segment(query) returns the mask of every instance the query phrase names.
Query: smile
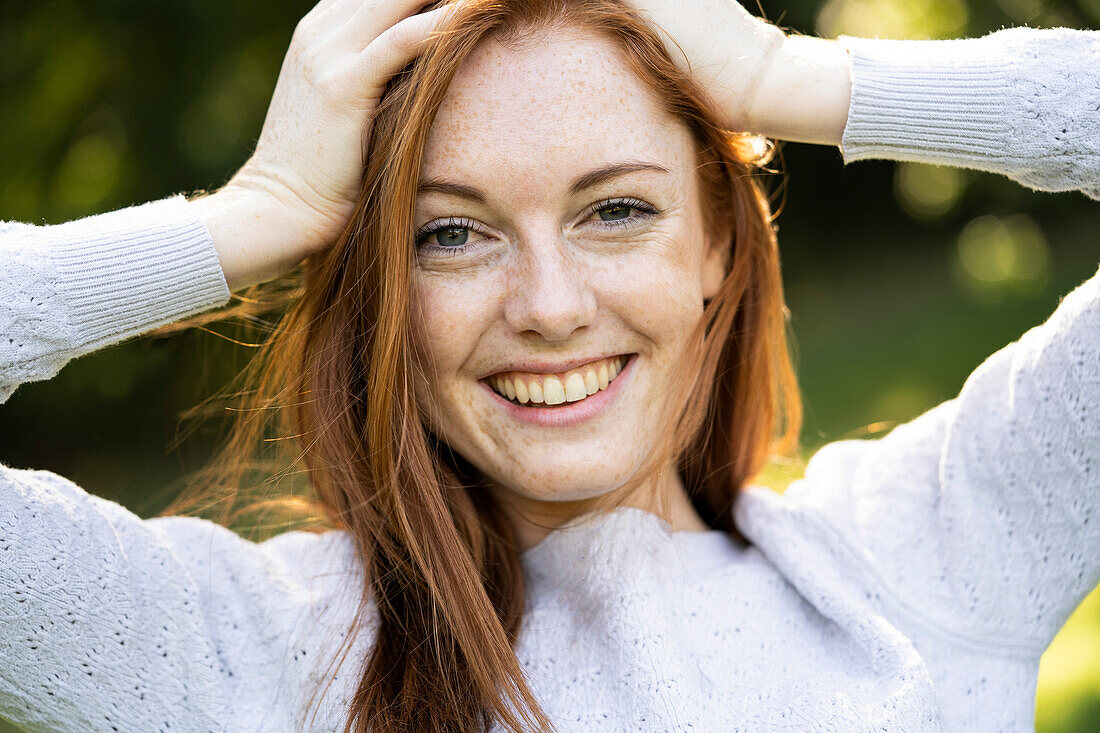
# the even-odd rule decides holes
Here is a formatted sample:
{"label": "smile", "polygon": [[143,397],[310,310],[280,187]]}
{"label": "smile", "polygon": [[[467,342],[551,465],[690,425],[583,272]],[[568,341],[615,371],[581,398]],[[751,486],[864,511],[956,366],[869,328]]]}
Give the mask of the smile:
{"label": "smile", "polygon": [[622,370],[629,356],[621,355],[595,361],[578,368],[556,374],[543,374],[516,372],[495,375],[487,379],[493,390],[515,403],[551,406],[584,400],[589,396],[608,388]]}
{"label": "smile", "polygon": [[627,354],[598,360],[559,374],[546,374],[511,372],[494,375],[482,381],[493,400],[514,418],[543,427],[569,427],[589,420],[604,410],[624,388],[624,383],[633,371],[636,354]]}

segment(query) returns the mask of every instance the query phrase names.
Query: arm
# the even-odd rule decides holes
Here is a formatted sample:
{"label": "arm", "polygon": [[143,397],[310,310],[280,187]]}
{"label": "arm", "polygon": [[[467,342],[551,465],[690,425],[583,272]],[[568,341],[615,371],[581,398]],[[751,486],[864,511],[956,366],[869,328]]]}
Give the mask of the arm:
{"label": "arm", "polygon": [[789,34],[752,15],[732,0],[693,0],[690,12],[670,0],[632,0],[634,4],[664,37],[669,54],[703,83],[730,127],[790,141],[840,145],[846,163],[871,157],[952,165],[1000,173],[1031,187],[1051,191],[1079,190],[1096,199],[1100,194],[1100,31],[1005,29],[977,39],[942,41],[889,41],[842,37],[836,41]]}
{"label": "arm", "polygon": [[381,9],[377,3],[346,0],[323,0],[296,26],[254,154],[219,192],[188,202],[181,197],[50,227],[0,221],[0,402],[7,400],[19,383],[52,377],[72,358],[228,301],[229,291],[269,280],[332,244],[344,230],[361,187],[363,130],[390,76],[405,65],[446,22],[453,8],[444,7],[418,14],[420,0],[390,0]]}
{"label": "arm", "polygon": [[979,39],[948,41],[884,41],[841,37],[840,43],[849,49],[852,61],[853,99],[841,146],[845,163],[874,157],[950,165],[1004,174],[1022,184],[1044,191],[1080,190],[1092,198],[1100,199],[1100,31],[1013,29],[1002,30]]}
{"label": "arm", "polygon": [[969,376],[959,395],[877,440],[839,440],[820,449],[809,462],[805,476],[780,496],[763,489],[751,489],[738,504],[738,525],[779,564],[802,562],[802,573],[835,574],[900,628],[911,628],[914,614],[943,638],[979,649],[1036,660],[1078,603],[1100,580],[1100,309],[1100,271],[1065,297],[1049,320],[994,354]]}
{"label": "arm", "polygon": [[[318,567],[307,551],[315,547],[335,579],[356,567],[355,554],[332,538],[281,538],[257,546],[214,524],[189,517],[143,520],[117,504],[89,494],[53,473],[0,466],[0,715],[35,730],[255,730],[266,716],[273,729],[291,730],[289,712],[311,678],[296,671],[326,653],[313,645],[307,658],[289,646],[314,623],[302,616],[322,593],[307,576]],[[179,196],[55,226],[0,224],[0,401],[6,400],[20,383],[52,377],[72,358],[227,301],[231,288],[263,281],[331,243],[343,228],[361,183],[360,145],[365,123],[389,73],[403,65],[446,17],[444,9],[413,16],[417,3],[323,0],[295,31],[255,155],[222,191],[192,203]],[[321,640],[338,640],[351,618],[336,612],[319,632]]]}
{"label": "arm", "polygon": [[351,608],[329,602],[362,580],[347,574],[357,566],[346,534],[292,532],[255,545],[223,527],[194,517],[167,517],[143,520],[116,503],[89,494],[62,477],[46,472],[0,468],[0,716],[33,730],[132,731],[214,731],[257,730],[264,719],[272,730],[292,730],[291,721],[300,714],[313,664],[323,663],[330,643],[349,629]]}
{"label": "arm", "polygon": [[[1100,272],[1067,296],[1049,320],[991,357],[971,375],[959,395],[878,441],[842,441],[822,448],[809,464],[805,478],[779,497],[764,491],[748,491],[738,507],[738,526],[808,594],[825,576],[853,589],[853,603],[868,603],[903,629],[918,615],[944,639],[1036,660],[1074,607],[1100,578]],[[795,139],[841,144],[846,161],[877,157],[950,164],[998,172],[1045,190],[1077,190],[1100,196],[1100,33],[1092,31],[1009,29],[979,39],[952,41],[826,40],[784,36],[725,0],[697,0],[694,14],[661,0],[638,1],[670,38],[669,46],[709,89],[733,126]]]}
{"label": "arm", "polygon": [[[850,587],[855,597],[918,639],[923,632],[978,653],[1036,660],[1073,609],[1100,579],[1100,471],[1100,276],[1100,272],[1064,298],[1050,319],[989,358],[969,378],[958,396],[876,441],[839,441],[819,450],[807,467],[806,477],[780,498],[758,490],[748,492],[738,509],[739,525],[771,558],[810,585],[806,558],[815,558],[813,572]],[[841,39],[851,52],[853,88],[844,141],[845,160],[880,157],[958,165],[998,172],[1045,190],[1080,190],[1094,197],[1100,192],[1100,32],[1012,29],[974,40],[922,42]]]}
{"label": "arm", "polygon": [[55,226],[6,225],[0,237],[0,402],[5,401],[20,383],[51,378],[72,358],[228,301],[229,293],[208,233],[182,196]]}

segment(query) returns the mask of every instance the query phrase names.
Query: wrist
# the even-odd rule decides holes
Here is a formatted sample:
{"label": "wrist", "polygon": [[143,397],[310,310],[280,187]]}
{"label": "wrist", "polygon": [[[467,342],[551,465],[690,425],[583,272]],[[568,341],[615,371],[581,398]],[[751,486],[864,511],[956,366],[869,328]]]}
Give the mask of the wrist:
{"label": "wrist", "polygon": [[301,251],[292,223],[281,205],[270,195],[262,191],[245,188],[230,183],[213,193],[189,199],[189,204],[204,223],[209,231],[230,291],[234,291],[272,279],[294,267],[307,253]]}
{"label": "wrist", "polygon": [[843,144],[844,162],[870,158],[883,158],[972,167],[1006,156],[1014,141],[1028,139],[1032,150],[1039,151],[1034,135],[1024,135],[1014,129],[1013,121],[1019,118],[1011,104],[1019,98],[1011,54],[997,42],[998,33],[980,39],[935,40],[893,40],[840,37],[852,57],[853,101]]}
{"label": "wrist", "polygon": [[839,146],[846,123],[851,96],[850,63],[847,51],[838,41],[788,34],[773,54],[770,62],[761,75],[758,89],[747,112],[747,130],[777,139]]}
{"label": "wrist", "polygon": [[757,132],[762,122],[758,110],[762,96],[767,96],[766,84],[772,69],[787,39],[787,34],[777,26],[755,19],[754,25],[748,39],[740,37],[727,40],[728,47],[745,49],[734,68],[753,63],[753,68],[745,75],[746,81],[736,83],[734,79],[727,85],[731,90],[740,87],[739,92],[724,103],[729,129]]}

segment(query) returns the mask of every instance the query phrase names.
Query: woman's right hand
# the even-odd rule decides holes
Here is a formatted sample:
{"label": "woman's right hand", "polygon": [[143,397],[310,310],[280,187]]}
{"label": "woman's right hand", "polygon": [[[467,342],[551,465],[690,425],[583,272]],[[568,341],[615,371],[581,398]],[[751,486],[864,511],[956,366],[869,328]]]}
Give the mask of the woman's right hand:
{"label": "woman's right hand", "polygon": [[433,31],[441,27],[454,6],[445,6],[418,14],[427,0],[321,0],[297,25],[283,63],[255,151],[243,167],[216,193],[191,201],[210,230],[231,291],[279,276],[310,254],[327,248],[339,237],[350,216],[363,181],[365,128],[389,78],[424,48]]}

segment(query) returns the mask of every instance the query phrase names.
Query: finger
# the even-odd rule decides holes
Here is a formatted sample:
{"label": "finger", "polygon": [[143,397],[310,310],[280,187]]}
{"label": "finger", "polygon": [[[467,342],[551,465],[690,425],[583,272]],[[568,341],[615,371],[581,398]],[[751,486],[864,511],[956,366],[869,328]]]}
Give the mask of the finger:
{"label": "finger", "polygon": [[298,24],[307,24],[312,25],[322,23],[333,7],[342,4],[347,4],[347,0],[320,0],[301,20]]}
{"label": "finger", "polygon": [[457,4],[449,4],[442,7],[409,17],[391,26],[384,32],[361,53],[361,67],[366,79],[370,79],[372,84],[380,88],[391,77],[405,66],[409,61],[429,47],[431,39],[436,32],[446,28],[456,9]]}
{"label": "finger", "polygon": [[359,6],[348,22],[347,30],[352,36],[352,47],[361,50],[365,48],[388,29],[402,21],[416,15],[427,5],[426,0],[387,0],[383,2],[365,2]]}

